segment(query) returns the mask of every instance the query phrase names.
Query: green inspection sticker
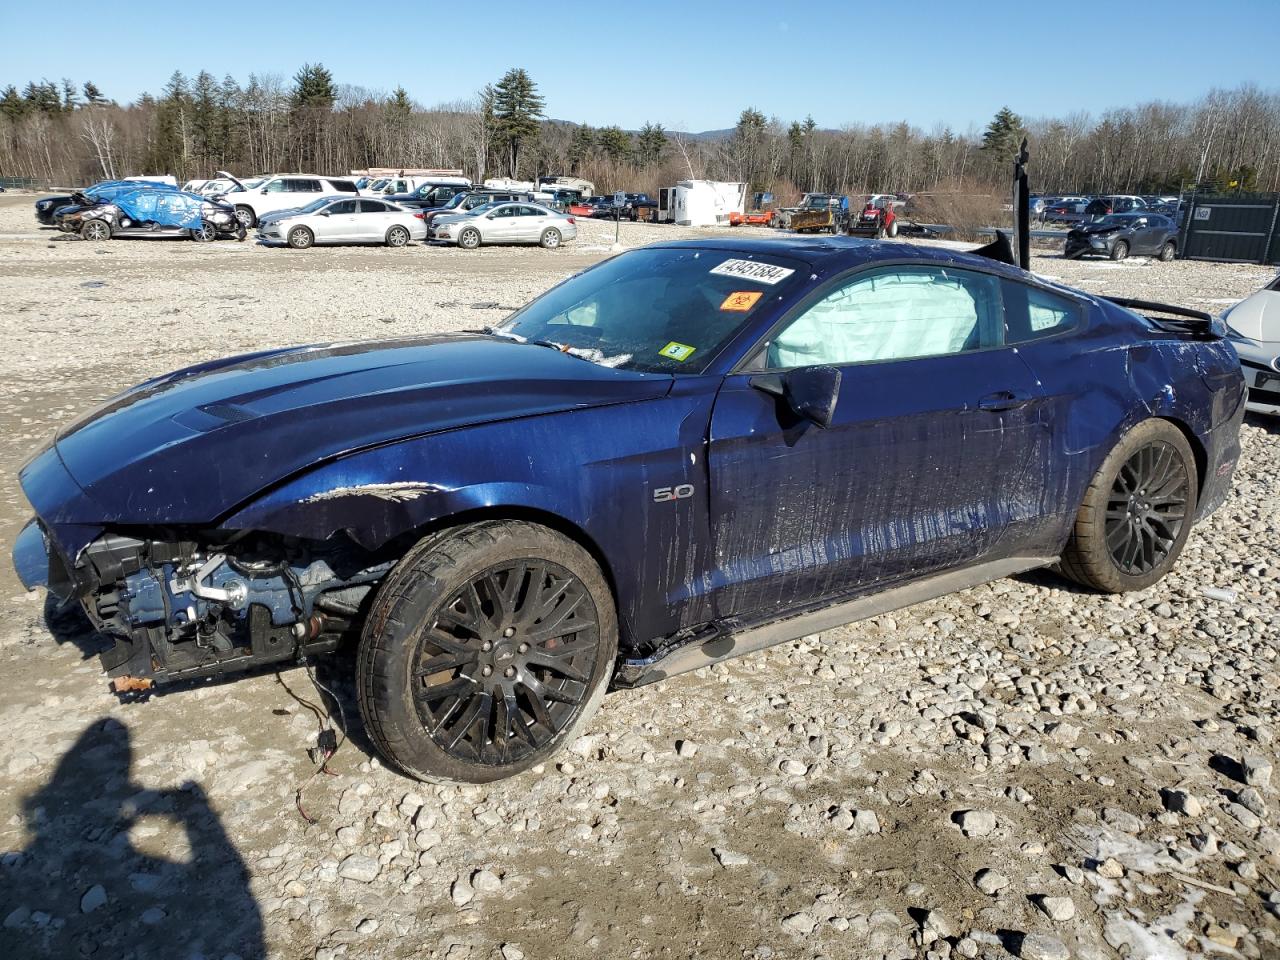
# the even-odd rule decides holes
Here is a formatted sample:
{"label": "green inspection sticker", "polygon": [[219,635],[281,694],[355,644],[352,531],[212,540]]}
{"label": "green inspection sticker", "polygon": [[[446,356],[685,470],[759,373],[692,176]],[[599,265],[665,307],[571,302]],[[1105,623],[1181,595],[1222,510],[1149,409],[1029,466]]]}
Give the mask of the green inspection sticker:
{"label": "green inspection sticker", "polygon": [[671,341],[658,351],[660,355],[680,362],[684,362],[695,352],[696,348],[682,343]]}

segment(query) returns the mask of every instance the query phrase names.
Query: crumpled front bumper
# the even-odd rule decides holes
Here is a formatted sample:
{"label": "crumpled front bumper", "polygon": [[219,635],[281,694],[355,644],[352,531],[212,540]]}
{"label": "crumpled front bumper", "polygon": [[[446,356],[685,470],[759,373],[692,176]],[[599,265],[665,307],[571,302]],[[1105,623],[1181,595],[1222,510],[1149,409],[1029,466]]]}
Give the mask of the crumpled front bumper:
{"label": "crumpled front bumper", "polygon": [[12,560],[15,571],[23,585],[29,591],[43,587],[48,589],[50,582],[50,556],[44,532],[37,521],[33,519],[26,524],[16,539],[12,551]]}

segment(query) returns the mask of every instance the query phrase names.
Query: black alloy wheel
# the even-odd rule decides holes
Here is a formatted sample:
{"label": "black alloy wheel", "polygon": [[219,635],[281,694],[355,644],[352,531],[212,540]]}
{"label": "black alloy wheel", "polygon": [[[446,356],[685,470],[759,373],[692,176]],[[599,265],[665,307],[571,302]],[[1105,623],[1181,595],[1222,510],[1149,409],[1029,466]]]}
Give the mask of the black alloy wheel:
{"label": "black alloy wheel", "polygon": [[1156,440],[1138,449],[1121,467],[1112,486],[1105,515],[1105,541],[1115,566],[1125,575],[1142,576],[1158,568],[1170,554],[1187,519],[1190,479],[1183,458],[1172,445]]}
{"label": "black alloy wheel", "polygon": [[564,566],[544,560],[530,559],[503,563],[476,576],[438,612],[435,622],[423,633],[412,661],[412,693],[419,720],[436,745],[451,757],[464,762],[500,765],[515,763],[552,742],[579,711],[592,692],[591,681],[601,652],[598,613],[593,599],[584,584]]}

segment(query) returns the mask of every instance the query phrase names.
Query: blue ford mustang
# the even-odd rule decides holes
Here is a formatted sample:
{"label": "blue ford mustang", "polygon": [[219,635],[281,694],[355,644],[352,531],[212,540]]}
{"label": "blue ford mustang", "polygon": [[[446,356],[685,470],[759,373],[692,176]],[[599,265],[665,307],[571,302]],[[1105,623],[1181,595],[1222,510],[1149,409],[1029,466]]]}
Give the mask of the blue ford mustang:
{"label": "blue ford mustang", "polygon": [[1195,521],[1224,501],[1237,455],[1245,392],[1236,355],[1207,317],[1147,314],[1044,281],[989,256],[846,239],[670,242],[626,253],[576,275],[485,332],[271,351],[192,367],[136,386],[67,428],[21,472],[36,518],[15,544],[15,562],[25,583],[77,601],[116,645],[102,657],[119,690],[205,677],[307,657],[354,642],[362,716],[376,746],[403,771],[419,778],[479,782],[505,777],[544,759],[585,723],[608,687],[636,685],[1019,571],[1055,563],[1064,575],[1103,592],[1145,588],[1171,569]]}

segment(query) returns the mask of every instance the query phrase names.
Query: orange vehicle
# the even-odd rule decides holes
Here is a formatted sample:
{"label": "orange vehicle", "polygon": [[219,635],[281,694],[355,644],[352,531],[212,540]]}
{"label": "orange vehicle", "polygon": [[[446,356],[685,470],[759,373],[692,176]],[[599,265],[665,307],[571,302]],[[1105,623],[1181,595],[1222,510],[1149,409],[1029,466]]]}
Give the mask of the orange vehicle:
{"label": "orange vehicle", "polygon": [[746,213],[734,211],[729,214],[728,222],[730,226],[749,225],[756,225],[771,226],[776,212],[773,209],[773,193],[759,192],[753,195],[752,209]]}

